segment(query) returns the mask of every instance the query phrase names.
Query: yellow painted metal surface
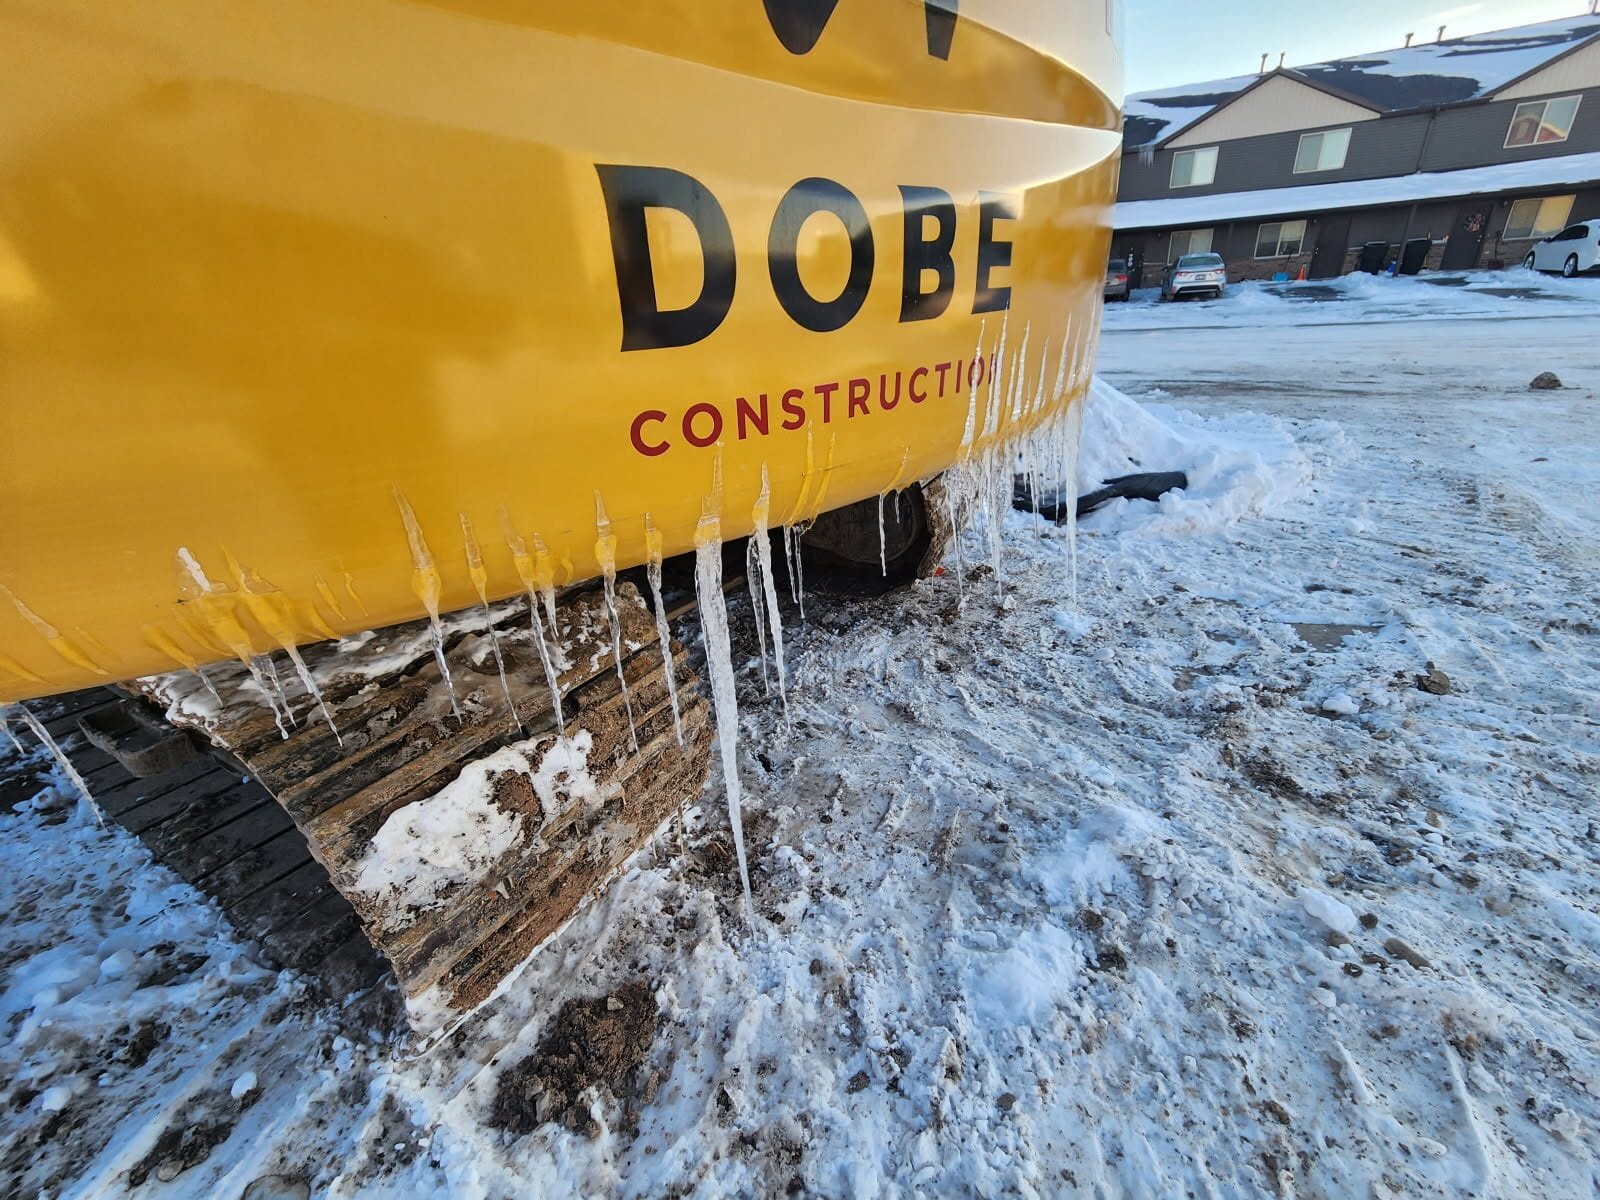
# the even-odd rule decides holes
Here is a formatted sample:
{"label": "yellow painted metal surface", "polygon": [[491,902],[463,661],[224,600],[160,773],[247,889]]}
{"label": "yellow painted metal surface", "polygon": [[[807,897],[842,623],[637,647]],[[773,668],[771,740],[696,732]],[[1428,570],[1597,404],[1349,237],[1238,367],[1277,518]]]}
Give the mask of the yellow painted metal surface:
{"label": "yellow painted metal surface", "polygon": [[[996,438],[1053,416],[1071,395],[1033,405],[1037,381],[1092,352],[1118,162],[1120,75],[1113,0],[283,0],[265,5],[176,0],[0,0],[0,700],[14,700],[364,629],[525,589],[525,577],[563,583],[597,574],[597,551],[628,567],[647,556],[647,528],[668,555],[691,549],[703,514],[730,537],[749,533],[765,467],[775,525],[938,473],[956,460],[973,398],[981,420],[1021,371],[1029,403],[1003,412]],[[596,495],[612,526],[598,535]]]}

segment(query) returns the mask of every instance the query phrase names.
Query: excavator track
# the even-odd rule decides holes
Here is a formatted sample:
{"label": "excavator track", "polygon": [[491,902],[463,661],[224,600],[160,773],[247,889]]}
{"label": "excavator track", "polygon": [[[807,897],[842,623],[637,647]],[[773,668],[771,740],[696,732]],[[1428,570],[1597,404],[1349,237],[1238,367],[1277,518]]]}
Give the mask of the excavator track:
{"label": "excavator track", "polygon": [[[305,968],[336,992],[369,984],[390,969],[415,1024],[425,1029],[473,1008],[607,884],[682,806],[700,792],[710,755],[710,714],[680,644],[669,644],[677,696],[675,713],[654,617],[629,581],[615,592],[622,669],[618,671],[606,601],[600,589],[568,593],[558,602],[559,635],[548,643],[562,697],[561,735],[526,604],[506,604],[444,620],[443,657],[451,682],[444,682],[429,622],[412,623],[301,651],[332,724],[308,692],[291,688],[288,663],[273,664],[294,723],[281,732],[253,674],[242,665],[206,668],[215,696],[188,672],[152,677],[128,685],[134,699],[104,688],[31,704],[69,751],[103,813],[140,837],[158,858],[216,900],[231,920],[282,965]],[[375,841],[386,826],[441,817],[429,804],[474,764],[510,746],[522,757],[488,773],[489,803],[515,825],[516,836],[464,878],[457,869],[426,903],[371,883]],[[546,756],[582,750],[581,787],[569,776],[543,779]],[[165,768],[140,780],[95,741],[117,750],[106,729],[124,731],[125,757]],[[186,755],[159,735],[162,725],[190,732],[202,744]]]}

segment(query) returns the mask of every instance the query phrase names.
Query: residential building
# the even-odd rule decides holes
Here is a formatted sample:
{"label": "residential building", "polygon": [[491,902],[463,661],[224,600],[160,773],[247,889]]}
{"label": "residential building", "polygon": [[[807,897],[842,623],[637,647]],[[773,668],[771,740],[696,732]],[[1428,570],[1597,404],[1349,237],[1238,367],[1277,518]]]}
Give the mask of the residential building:
{"label": "residential building", "polygon": [[1411,242],[1407,269],[1467,269],[1519,265],[1535,241],[1584,219],[1600,217],[1600,16],[1590,15],[1133,96],[1126,103],[1123,159],[1112,253],[1133,258],[1141,286],[1155,286],[1165,265],[1184,253],[1211,250],[1223,255],[1233,279],[1322,278],[1398,263]]}

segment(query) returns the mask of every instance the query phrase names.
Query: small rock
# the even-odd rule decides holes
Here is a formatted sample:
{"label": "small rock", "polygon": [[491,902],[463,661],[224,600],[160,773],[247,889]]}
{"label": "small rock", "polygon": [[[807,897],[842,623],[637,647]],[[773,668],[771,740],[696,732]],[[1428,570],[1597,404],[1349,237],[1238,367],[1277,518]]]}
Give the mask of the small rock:
{"label": "small rock", "polygon": [[1431,964],[1427,958],[1398,937],[1391,937],[1385,941],[1384,948],[1390,954],[1407,962],[1414,968],[1421,970],[1430,968]]}
{"label": "small rock", "polygon": [[614,995],[606,997],[606,1007],[608,1012],[615,1012],[622,1011],[624,1006],[621,1000]]}
{"label": "small rock", "polygon": [[230,1090],[231,1097],[235,1100],[241,1100],[256,1089],[258,1082],[256,1074],[252,1071],[246,1071],[234,1082]]}
{"label": "small rock", "polygon": [[1363,967],[1356,963],[1350,962],[1343,964],[1342,969],[1346,975],[1352,978],[1359,978],[1363,973]]}
{"label": "small rock", "polygon": [[809,973],[813,976],[820,976],[824,970],[824,964],[818,959],[813,958],[810,962],[809,967]]}
{"label": "small rock", "polygon": [[1533,379],[1529,385],[1530,390],[1546,391],[1551,390],[1561,390],[1563,385],[1560,379],[1552,372],[1547,371],[1540,374]]}
{"label": "small rock", "polygon": [[1336,1007],[1337,1003],[1337,997],[1329,988],[1319,987],[1312,991],[1313,998],[1320,1004],[1329,1009]]}
{"label": "small rock", "polygon": [[1372,913],[1365,913],[1360,916],[1359,923],[1362,928],[1369,931],[1375,928],[1378,923],[1378,919],[1376,915]]}
{"label": "small rock", "polygon": [[847,1082],[847,1092],[853,1095],[862,1091],[870,1084],[870,1078],[864,1070],[860,1070]]}
{"label": "small rock", "polygon": [[1016,1096],[1010,1092],[1006,1092],[997,1098],[998,1107],[1003,1111],[1010,1111],[1014,1106],[1016,1102]]}
{"label": "small rock", "polygon": [[309,1185],[302,1179],[285,1175],[265,1175],[254,1180],[245,1188],[241,1200],[309,1200],[310,1194]]}
{"label": "small rock", "polygon": [[1437,669],[1431,661],[1427,665],[1425,674],[1416,676],[1415,683],[1417,689],[1436,696],[1442,696],[1451,694],[1452,686],[1450,679],[1445,673]]}
{"label": "small rock", "polygon": [[1326,935],[1326,942],[1328,946],[1335,948],[1352,945],[1351,940],[1349,936],[1344,933],[1337,930],[1329,930]]}

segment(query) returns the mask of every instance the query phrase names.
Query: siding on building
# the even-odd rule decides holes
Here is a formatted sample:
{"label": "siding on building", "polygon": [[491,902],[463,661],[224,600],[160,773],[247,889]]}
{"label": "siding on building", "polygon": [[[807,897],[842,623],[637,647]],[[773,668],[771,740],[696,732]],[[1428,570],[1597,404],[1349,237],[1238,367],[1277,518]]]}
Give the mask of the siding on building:
{"label": "siding on building", "polygon": [[1170,196],[1214,194],[1347,181],[1414,173],[1427,133],[1429,114],[1415,114],[1354,124],[1344,169],[1296,175],[1293,169],[1302,133],[1316,130],[1294,130],[1215,143],[1219,149],[1215,182],[1205,187],[1170,188],[1173,149],[1162,149],[1146,164],[1137,153],[1124,156],[1119,199],[1127,201],[1165,198]]}
{"label": "siding on building", "polygon": [[1516,84],[1501,90],[1495,97],[1500,100],[1525,99],[1586,89],[1600,76],[1600,42],[1595,42],[1578,49]]}
{"label": "siding on building", "polygon": [[1223,141],[1269,134],[1348,125],[1379,119],[1379,113],[1285,76],[1272,76],[1174,138],[1169,144],[1173,148],[1208,146]]}
{"label": "siding on building", "polygon": [[1507,149],[1504,145],[1516,106],[1522,101],[1506,100],[1447,109],[1439,113],[1419,165],[1422,171],[1440,171],[1600,151],[1600,87],[1554,92],[1551,96],[1579,94],[1583,96],[1571,133],[1567,141],[1536,146]]}
{"label": "siding on building", "polygon": [[1508,149],[1504,145],[1518,101],[1498,101],[1454,107],[1437,112],[1411,113],[1354,123],[1345,167],[1336,171],[1296,174],[1293,169],[1302,133],[1318,131],[1309,128],[1217,141],[1198,138],[1190,149],[1216,145],[1219,152],[1214,183],[1200,187],[1171,188],[1172,157],[1181,151],[1170,146],[1145,157],[1136,152],[1124,156],[1119,200],[1135,201],[1185,195],[1204,195],[1451,170],[1600,151],[1600,87],[1550,94],[1583,96],[1571,134],[1565,142]]}

